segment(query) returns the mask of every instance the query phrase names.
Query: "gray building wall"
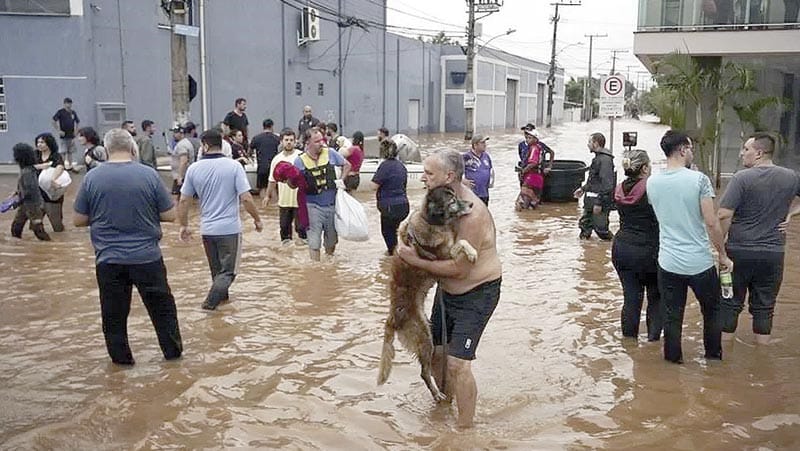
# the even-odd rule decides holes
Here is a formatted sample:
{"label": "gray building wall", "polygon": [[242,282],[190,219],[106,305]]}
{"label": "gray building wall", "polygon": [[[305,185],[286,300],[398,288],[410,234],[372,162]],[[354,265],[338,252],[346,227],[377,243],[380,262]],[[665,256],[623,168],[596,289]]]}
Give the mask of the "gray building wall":
{"label": "gray building wall", "polygon": [[[394,134],[439,131],[442,103],[442,54],[452,54],[458,48],[427,43],[385,32],[385,4],[380,0],[341,0],[340,14],[369,21],[365,30],[356,26],[341,28],[329,20],[321,20],[319,41],[297,46],[297,33],[301,12],[276,0],[205,0],[208,121],[212,125],[222,120],[238,96],[247,98],[251,136],[260,129],[261,120],[270,116],[278,127],[296,127],[304,105],[311,105],[318,118],[339,123],[347,135],[359,129],[369,135],[384,125]],[[102,131],[128,118],[138,124],[144,119],[154,120],[161,131],[172,126],[171,100],[170,33],[168,18],[155,1],[84,0],[82,16],[0,15],[0,74],[5,84],[9,130],[0,133],[0,163],[11,162],[11,146],[20,141],[31,142],[37,133],[51,130],[50,119],[66,96],[72,98],[82,126],[92,125]],[[199,38],[187,37],[188,73],[198,82],[198,96],[190,102],[191,121],[202,124]],[[445,129],[463,129],[462,99],[446,95]],[[117,106],[123,113],[104,124],[97,109],[102,105]],[[339,8],[340,0],[319,0],[323,17],[332,18]],[[479,102],[497,110],[501,101],[489,97]],[[189,23],[199,24],[196,1]],[[419,129],[411,129],[409,119],[417,115]],[[491,88],[491,74],[486,77],[480,82]],[[166,144],[160,136],[155,143],[164,150]],[[301,94],[295,94],[296,82],[302,84]],[[340,58],[343,64],[342,76],[337,72]],[[533,63],[521,58],[509,61]]]}

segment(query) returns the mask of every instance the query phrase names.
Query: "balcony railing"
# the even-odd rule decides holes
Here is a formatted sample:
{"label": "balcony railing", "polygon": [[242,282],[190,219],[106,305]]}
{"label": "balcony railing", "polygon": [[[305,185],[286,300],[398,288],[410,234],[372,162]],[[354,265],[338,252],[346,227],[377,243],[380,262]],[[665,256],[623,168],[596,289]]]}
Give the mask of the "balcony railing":
{"label": "balcony railing", "polygon": [[639,10],[638,31],[692,31],[715,30],[768,29],[779,28],[800,28],[800,20],[798,16],[800,9],[800,0],[639,0]]}

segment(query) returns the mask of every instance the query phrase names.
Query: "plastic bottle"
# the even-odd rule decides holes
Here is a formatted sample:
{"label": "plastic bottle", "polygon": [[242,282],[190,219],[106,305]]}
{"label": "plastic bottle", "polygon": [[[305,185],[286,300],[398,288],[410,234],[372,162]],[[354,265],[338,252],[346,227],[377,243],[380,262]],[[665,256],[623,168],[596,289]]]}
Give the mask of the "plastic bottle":
{"label": "plastic bottle", "polygon": [[730,299],[733,297],[732,276],[731,271],[721,271],[720,274],[721,294],[723,299]]}

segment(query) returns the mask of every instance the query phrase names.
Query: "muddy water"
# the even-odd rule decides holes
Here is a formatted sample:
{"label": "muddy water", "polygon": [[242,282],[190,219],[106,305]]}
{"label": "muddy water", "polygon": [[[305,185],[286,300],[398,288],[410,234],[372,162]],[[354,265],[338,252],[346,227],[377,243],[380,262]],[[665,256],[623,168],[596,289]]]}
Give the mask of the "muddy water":
{"label": "muddy water", "polygon": [[[232,302],[211,315],[199,308],[210,282],[200,242],[179,244],[176,225],[166,225],[162,245],[184,337],[185,357],[181,362],[164,363],[143,306],[135,296],[129,324],[136,366],[125,371],[109,364],[102,338],[92,253],[87,231],[70,228],[51,243],[36,242],[28,230],[21,241],[9,237],[10,214],[0,215],[0,284],[3,294],[0,327],[0,448],[17,449],[287,448],[294,449],[800,449],[800,337],[795,326],[800,317],[798,264],[800,227],[790,229],[786,272],[775,323],[776,344],[768,349],[754,348],[747,315],[742,315],[738,340],[725,348],[725,361],[707,364],[702,358],[700,311],[692,300],[687,309],[684,337],[684,366],[663,363],[658,344],[622,339],[618,326],[622,292],[610,262],[609,244],[577,241],[577,204],[549,204],[537,211],[513,212],[517,183],[513,170],[519,133],[492,133],[489,148],[498,169],[498,182],[491,195],[504,271],[501,301],[483,339],[474,366],[479,392],[475,429],[467,432],[455,431],[453,409],[433,404],[409,355],[401,350],[388,385],[375,387],[383,318],[387,312],[387,267],[372,193],[358,193],[370,215],[373,237],[366,243],[341,242],[335,260],[310,265],[305,247],[280,247],[276,209],[265,211],[265,232],[257,235],[247,223],[241,272],[232,289]],[[604,122],[557,127],[542,136],[564,158],[590,160],[585,144],[588,133],[605,128]],[[658,160],[657,142],[664,129],[651,124],[625,121],[617,130],[638,130],[640,142]],[[464,145],[458,135],[422,138],[425,149]],[[0,193],[10,190],[16,181],[0,177]],[[422,191],[409,193],[414,204],[421,200]]]}

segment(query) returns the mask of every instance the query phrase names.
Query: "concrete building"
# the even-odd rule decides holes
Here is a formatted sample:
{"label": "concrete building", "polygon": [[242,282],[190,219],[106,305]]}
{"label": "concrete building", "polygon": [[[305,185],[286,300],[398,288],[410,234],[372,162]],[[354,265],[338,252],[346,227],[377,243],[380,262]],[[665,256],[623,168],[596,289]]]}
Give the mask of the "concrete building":
{"label": "concrete building", "polygon": [[[777,158],[781,164],[800,169],[800,53],[800,23],[798,16],[799,0],[717,0],[711,3],[698,0],[639,0],[638,29],[634,36],[634,53],[652,71],[656,63],[672,52],[679,51],[701,60],[704,65],[723,65],[729,61],[750,68],[755,75],[757,94],[763,97],[776,97],[784,100],[784,105],[765,108],[759,118],[768,129],[779,133],[783,141]],[[721,148],[720,168],[723,173],[733,172],[738,166],[738,153],[742,145],[742,127],[732,108],[726,107],[723,114],[724,122],[719,144]]]}
{"label": "concrete building", "polygon": [[[220,122],[239,96],[247,99],[251,135],[260,129],[261,120],[272,117],[277,127],[296,127],[304,105],[311,105],[318,119],[337,122],[347,135],[360,129],[370,136],[380,126],[408,134],[458,129],[459,113],[463,130],[463,108],[443,111],[443,82],[452,78],[442,70],[442,64],[452,64],[461,48],[427,43],[391,33],[386,24],[385,0],[312,0],[318,19],[316,40],[298,40],[305,2],[276,0],[188,0],[188,22],[201,36],[187,36],[188,73],[197,84],[197,94],[190,104],[191,120],[206,127]],[[172,126],[170,37],[172,32],[167,15],[158,0],[38,0],[34,2],[0,2],[0,163],[10,162],[12,144],[21,141],[31,142],[37,133],[51,130],[51,118],[65,97],[71,97],[82,124],[103,130],[118,126],[124,120],[154,120],[160,131]],[[478,128],[515,127],[533,118],[531,104],[547,66],[488,49],[480,54],[478,66]],[[512,117],[500,113],[508,110],[504,98],[510,85],[517,90]],[[560,117],[563,83],[562,76],[554,108],[554,120]]]}
{"label": "concrete building", "polygon": [[[474,80],[476,97],[475,129],[500,129],[517,128],[527,123],[544,125],[546,117],[548,65],[497,50],[485,48],[476,55]],[[447,132],[465,130],[465,116],[463,101],[465,90],[466,58],[459,48],[450,46],[442,49],[441,84],[444,88],[441,93],[442,108],[440,122],[440,131]],[[554,122],[560,122],[563,114],[564,94],[564,71],[559,67],[556,71],[556,80],[553,99],[553,113]]]}

